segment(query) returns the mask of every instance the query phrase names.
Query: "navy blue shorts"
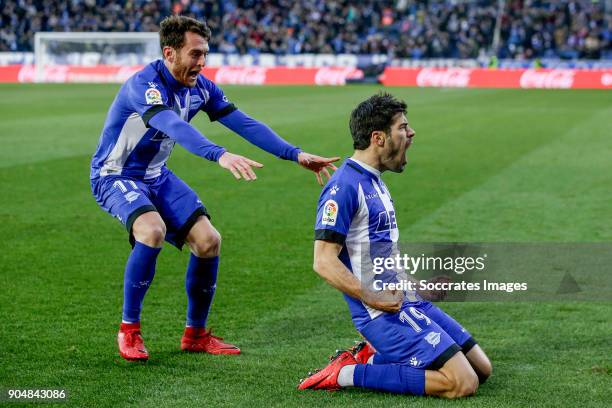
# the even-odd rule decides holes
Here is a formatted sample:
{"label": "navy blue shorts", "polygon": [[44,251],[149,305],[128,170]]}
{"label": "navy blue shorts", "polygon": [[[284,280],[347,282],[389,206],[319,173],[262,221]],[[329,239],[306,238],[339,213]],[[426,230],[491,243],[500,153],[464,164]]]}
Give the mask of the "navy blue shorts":
{"label": "navy blue shorts", "polygon": [[135,243],[131,232],[133,223],[139,215],[152,211],[158,212],[166,225],[166,241],[181,249],[188,233],[199,217],[203,215],[210,217],[205,207],[194,191],[185,183],[169,170],[165,169],[159,177],[148,180],[141,180],[124,176],[105,176],[91,181],[92,192],[97,202],[103,209],[121,222],[126,228],[130,235],[130,243]]}
{"label": "navy blue shorts", "polygon": [[461,351],[467,352],[475,343],[469,332],[452,318],[430,302],[425,301],[405,302],[400,312],[392,314],[386,312],[362,327],[361,333],[372,345],[377,351],[376,364],[405,364],[416,368],[431,369],[440,369],[452,356]]}

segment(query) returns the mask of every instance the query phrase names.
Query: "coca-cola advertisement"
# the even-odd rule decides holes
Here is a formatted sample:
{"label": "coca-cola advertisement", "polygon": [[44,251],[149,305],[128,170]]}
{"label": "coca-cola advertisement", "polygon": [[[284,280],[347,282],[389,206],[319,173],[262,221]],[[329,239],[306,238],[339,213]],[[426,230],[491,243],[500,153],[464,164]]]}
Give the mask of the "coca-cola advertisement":
{"label": "coca-cola advertisement", "polygon": [[[363,71],[357,68],[341,67],[306,68],[298,67],[222,67],[220,68],[205,68],[202,72],[205,76],[220,84],[251,85],[345,85],[348,80],[358,80],[364,77]],[[61,66],[48,66],[41,69],[36,69],[35,65],[13,65],[11,66],[0,66],[0,82],[11,83],[45,82],[68,83],[123,83],[132,75],[140,70],[143,66],[115,66],[101,65],[86,67],[65,65]]]}
{"label": "coca-cola advertisement", "polygon": [[463,88],[469,86],[471,70],[467,69],[446,69],[426,68],[419,71],[416,78],[417,86],[422,87],[456,87]]}
{"label": "coca-cola advertisement", "polygon": [[388,67],[378,79],[382,84],[388,86],[444,87],[475,88],[518,88],[529,89],[533,88],[546,89],[612,89],[612,70],[608,69],[596,70],[550,69],[491,69],[483,68],[473,69],[451,68],[410,68]]}
{"label": "coca-cola advertisement", "polygon": [[[379,82],[386,86],[469,88],[575,89],[612,89],[612,69],[590,70],[556,69],[519,69],[417,68],[387,67],[379,78]],[[302,67],[231,67],[205,68],[203,74],[217,83],[222,84],[249,85],[308,85],[341,86],[350,81],[358,81],[364,79],[364,72],[358,68],[340,67],[306,68]],[[61,83],[122,83],[143,66],[116,66],[100,65],[91,67],[69,66],[50,66],[39,70],[33,65],[0,66],[0,83],[56,82]]]}

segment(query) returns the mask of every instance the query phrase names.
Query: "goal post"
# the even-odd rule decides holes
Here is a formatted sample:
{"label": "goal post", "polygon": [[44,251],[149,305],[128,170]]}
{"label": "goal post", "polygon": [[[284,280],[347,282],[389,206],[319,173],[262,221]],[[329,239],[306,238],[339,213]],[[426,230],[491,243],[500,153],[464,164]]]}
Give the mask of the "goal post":
{"label": "goal post", "polygon": [[37,32],[34,39],[35,77],[36,82],[120,82],[126,79],[125,75],[134,72],[153,60],[161,57],[158,32]]}

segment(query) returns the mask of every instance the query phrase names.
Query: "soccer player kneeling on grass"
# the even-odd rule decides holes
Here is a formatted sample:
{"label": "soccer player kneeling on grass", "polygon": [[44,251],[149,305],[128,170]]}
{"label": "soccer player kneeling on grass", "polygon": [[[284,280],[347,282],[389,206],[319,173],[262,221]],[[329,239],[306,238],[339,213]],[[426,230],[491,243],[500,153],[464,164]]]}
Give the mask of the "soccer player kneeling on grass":
{"label": "soccer player kneeling on grass", "polygon": [[152,62],[133,76],[122,86],[110,108],[98,146],[92,160],[90,174],[92,193],[101,207],[120,221],[127,228],[133,248],[125,267],[123,316],[118,335],[119,354],[127,360],[147,360],[149,355],[140,332],[140,318],[143,300],[155,274],[156,261],[164,240],[180,249],[186,242],[191,252],[185,282],[188,301],[186,325],[181,342],[181,350],[214,354],[240,354],[239,348],[213,335],[207,325],[207,319],[216,289],[221,237],[209,220],[209,214],[201,200],[191,188],[166,167],[166,163],[176,143],[198,156],[215,162],[232,173],[236,179],[256,180],[254,169],[263,165],[245,157],[230,153],[204,136],[188,122],[200,111],[260,148],[282,159],[294,161],[303,167],[315,172],[320,184],[337,158],[324,158],[307,153],[288,143],[264,124],[248,116],[233,105],[219,87],[201,74],[206,62],[211,34],[205,23],[183,16],[170,16],[161,22],[160,37],[163,59]]}
{"label": "soccer player kneeling on grass", "polygon": [[343,292],[355,326],[367,341],[351,351],[339,351],[327,366],[300,382],[298,389],[323,389],[332,390],[354,386],[390,392],[456,398],[474,394],[480,384],[491,375],[492,368],[488,358],[469,333],[453,319],[437,307],[416,294],[408,294],[398,291],[386,297],[369,290],[360,281],[364,275],[362,259],[369,259],[376,245],[392,245],[398,241],[399,235],[392,198],[380,176],[385,171],[402,172],[406,164],[406,151],[411,146],[415,133],[408,124],[406,116],[406,104],[390,95],[382,93],[374,96],[359,104],[351,114],[350,129],[354,142],[355,152],[335,173],[322,191],[318,206],[315,237],[314,268],[328,283]]}

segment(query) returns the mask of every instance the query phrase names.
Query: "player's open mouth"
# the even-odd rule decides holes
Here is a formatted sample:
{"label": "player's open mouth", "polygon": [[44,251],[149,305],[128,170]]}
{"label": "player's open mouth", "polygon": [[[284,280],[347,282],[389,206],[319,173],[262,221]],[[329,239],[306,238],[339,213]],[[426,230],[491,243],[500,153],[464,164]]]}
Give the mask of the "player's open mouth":
{"label": "player's open mouth", "polygon": [[199,71],[197,70],[192,70],[194,71],[190,71],[189,74],[190,79],[195,80],[197,77],[199,73]]}

